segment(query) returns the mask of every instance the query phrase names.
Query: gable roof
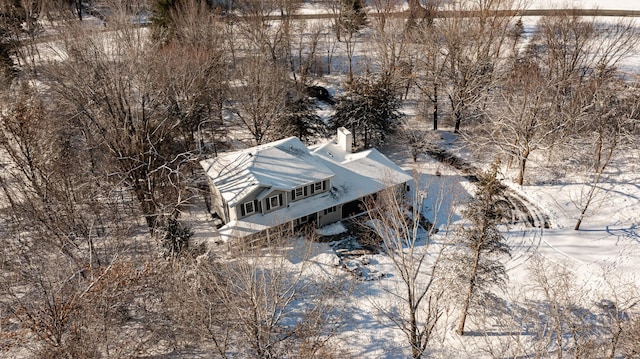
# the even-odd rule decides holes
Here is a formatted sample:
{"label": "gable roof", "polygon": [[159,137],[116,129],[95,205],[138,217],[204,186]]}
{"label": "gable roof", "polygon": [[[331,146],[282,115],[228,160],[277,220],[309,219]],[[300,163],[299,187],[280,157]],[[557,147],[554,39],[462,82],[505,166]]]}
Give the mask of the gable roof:
{"label": "gable roof", "polygon": [[347,152],[342,149],[336,142],[330,141],[311,148],[313,155],[323,160],[325,164],[336,174],[336,179],[332,183],[347,186],[357,185],[358,191],[363,194],[360,197],[378,192],[384,188],[409,181],[413,179],[407,172],[374,148],[355,153]]}
{"label": "gable roof", "polygon": [[[374,148],[356,153],[346,151],[334,141],[327,142],[307,148],[297,138],[293,137],[241,151],[234,152],[219,156],[224,158],[220,161],[207,160],[201,162],[214,184],[219,183],[227,187],[218,188],[223,196],[228,196],[224,190],[234,190],[237,196],[249,194],[259,186],[248,180],[256,181],[261,180],[263,184],[270,183],[274,186],[288,184],[307,184],[319,180],[328,175],[332,177],[330,190],[300,201],[291,202],[288,206],[269,213],[254,215],[231,221],[218,230],[224,240],[246,236],[340,204],[344,204],[378,192],[388,187],[411,181],[412,177],[404,170]],[[233,158],[242,159],[254,150],[270,160],[262,161],[237,163],[221,171],[213,169],[226,163],[234,164]],[[260,170],[244,168],[256,164]],[[219,179],[215,177],[219,172],[223,178]],[[235,180],[239,183],[228,183]]]}
{"label": "gable roof", "polygon": [[246,149],[222,154],[215,158],[203,160],[201,164],[229,206],[234,206],[259,187],[286,190],[330,178],[335,175],[324,163],[310,153],[309,149],[296,137],[290,137],[285,139]]}

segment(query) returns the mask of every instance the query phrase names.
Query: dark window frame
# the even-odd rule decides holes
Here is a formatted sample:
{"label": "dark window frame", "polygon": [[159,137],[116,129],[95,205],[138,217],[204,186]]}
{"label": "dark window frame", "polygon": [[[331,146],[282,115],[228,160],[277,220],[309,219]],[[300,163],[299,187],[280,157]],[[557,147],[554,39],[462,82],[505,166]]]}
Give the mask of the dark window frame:
{"label": "dark window frame", "polygon": [[[244,211],[244,216],[247,216],[256,213],[256,207],[254,201],[250,201],[242,204]],[[251,208],[251,211],[248,210],[248,204]]]}
{"label": "dark window frame", "polygon": [[[279,207],[283,204],[280,203],[280,197],[279,195],[275,195],[268,198],[268,201],[270,208],[271,209]],[[273,201],[273,200],[275,199],[275,205]]]}
{"label": "dark window frame", "polygon": [[337,211],[337,207],[335,206],[330,207],[323,210],[325,216],[326,215],[330,213],[333,213]]}

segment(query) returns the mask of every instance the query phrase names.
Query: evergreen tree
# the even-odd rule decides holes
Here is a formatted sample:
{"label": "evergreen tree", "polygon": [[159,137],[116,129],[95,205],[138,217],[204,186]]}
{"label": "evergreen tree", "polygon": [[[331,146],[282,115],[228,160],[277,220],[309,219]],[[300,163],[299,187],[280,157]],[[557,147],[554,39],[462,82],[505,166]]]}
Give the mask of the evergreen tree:
{"label": "evergreen tree", "polygon": [[190,228],[172,216],[166,218],[166,223],[162,225],[160,230],[164,232],[161,238],[161,243],[165,253],[164,253],[166,257],[178,257],[185,254],[189,248],[189,241],[194,233]]}
{"label": "evergreen tree", "polygon": [[489,170],[478,177],[477,189],[474,198],[468,205],[463,214],[469,225],[462,228],[458,238],[456,258],[458,274],[466,288],[462,297],[463,305],[460,320],[458,324],[457,333],[463,336],[467,314],[472,303],[483,297],[492,285],[504,285],[508,279],[504,265],[500,260],[504,255],[510,256],[510,250],[498,228],[502,218],[501,209],[495,204],[503,188],[497,178],[498,170],[498,163],[494,162]]}
{"label": "evergreen tree", "polygon": [[363,0],[341,0],[341,15],[340,20],[342,28],[347,31],[356,32],[367,23],[366,14],[364,10],[363,4]]}
{"label": "evergreen tree", "polygon": [[303,141],[306,142],[315,137],[325,137],[328,133],[326,124],[315,112],[314,101],[310,100],[307,96],[301,96],[297,94],[290,94],[287,99],[285,105],[285,112],[278,121],[276,125],[280,137],[296,136]]}
{"label": "evergreen tree", "polygon": [[385,78],[379,79],[363,77],[355,79],[349,86],[346,94],[338,98],[336,106],[336,112],[330,120],[330,124],[333,129],[344,127],[348,128],[354,135],[354,145],[360,136],[364,147],[368,148],[376,144],[384,143],[386,136],[395,132],[398,127],[401,114],[398,110],[400,106],[400,101],[397,89]]}
{"label": "evergreen tree", "polygon": [[3,80],[9,80],[13,78],[17,70],[12,56],[14,53],[20,37],[24,30],[22,25],[26,19],[25,14],[20,1],[16,0],[0,2],[0,75]]}
{"label": "evergreen tree", "polygon": [[178,0],[155,0],[154,8],[155,12],[154,16],[152,20],[154,25],[160,28],[166,29],[170,27],[171,22],[171,18],[170,14],[172,10],[175,10],[178,4]]}

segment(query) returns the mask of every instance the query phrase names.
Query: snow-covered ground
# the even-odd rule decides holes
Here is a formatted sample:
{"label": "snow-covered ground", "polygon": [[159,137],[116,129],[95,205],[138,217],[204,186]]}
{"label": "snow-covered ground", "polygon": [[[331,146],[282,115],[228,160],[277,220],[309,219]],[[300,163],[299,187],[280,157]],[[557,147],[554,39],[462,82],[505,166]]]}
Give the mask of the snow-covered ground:
{"label": "snow-covered ground", "polygon": [[633,0],[530,0],[530,5],[526,7],[533,9],[543,9],[566,8],[591,9],[624,10],[640,10],[640,2]]}
{"label": "snow-covered ground", "polygon": [[[603,188],[578,232],[573,229],[580,212],[579,197],[586,185],[574,180],[556,180],[551,184],[541,182],[520,187],[506,181],[511,188],[548,216],[550,223],[549,228],[534,228],[516,224],[503,229],[512,250],[512,257],[506,263],[510,280],[503,298],[522,296],[530,298],[528,286],[531,281],[531,258],[538,257],[573,274],[577,285],[587,292],[586,296],[597,298],[605,283],[612,281],[630,283],[640,287],[640,183],[640,153],[635,153],[608,176],[611,182],[603,184]],[[386,309],[400,306],[394,294],[402,290],[401,279],[395,274],[390,258],[383,254],[369,254],[345,265],[350,271],[357,270],[384,276],[377,280],[354,280],[355,288],[345,311],[345,322],[338,335],[338,342],[355,357],[372,358],[405,358],[410,356],[410,349],[403,334],[391,320],[381,313]],[[475,187],[457,171],[423,155],[414,164],[408,152],[390,147],[382,151],[408,171],[416,173],[422,184],[416,188],[427,196],[423,203],[426,216],[433,221],[436,217],[443,218],[453,211],[452,221],[457,222],[462,218],[454,209],[455,203],[471,198]],[[482,336],[457,336],[454,332],[458,316],[454,302],[446,305],[439,327],[437,338],[430,346],[429,357],[488,357],[486,346],[492,343]],[[531,0],[528,9],[568,8],[640,10],[640,1],[620,0],[569,0],[565,1]],[[315,275],[350,275],[339,267],[336,252],[329,243],[320,243],[316,245],[317,254],[310,258],[316,270]],[[632,71],[640,69],[640,51],[624,61],[623,68]],[[322,235],[334,235],[347,231],[342,224],[336,224],[321,230]],[[301,13],[322,13],[322,6],[307,3]],[[325,77],[318,83],[329,88],[332,93],[340,88],[332,85],[333,77]],[[438,192],[447,198],[437,212],[433,209]],[[530,29],[534,26],[536,18],[525,19],[525,25]],[[331,109],[323,108],[321,112],[322,117],[330,116]],[[495,340],[507,340],[508,334],[496,336]],[[445,129],[442,134],[449,137],[445,147],[453,139]],[[441,228],[440,236],[446,236],[446,228]],[[471,317],[470,326],[479,325]],[[407,108],[403,112],[411,114],[413,109]]]}
{"label": "snow-covered ground", "polygon": [[[640,186],[640,154],[632,154],[631,159],[618,167],[618,174],[610,173],[611,182],[604,185],[599,198],[578,232],[573,229],[579,214],[578,198],[585,185],[572,181],[511,187],[547,214],[550,219],[550,228],[528,228],[517,225],[505,229],[505,235],[512,248],[512,258],[507,264],[510,279],[508,291],[519,292],[529,277],[528,259],[537,254],[549,261],[568,269],[587,288],[597,289],[607,280],[613,277],[640,285]],[[394,271],[389,257],[383,254],[367,255],[361,265],[370,272],[388,274],[379,280],[356,282],[351,301],[348,305],[345,323],[339,334],[340,343],[355,357],[370,358],[406,358],[411,354],[405,337],[390,320],[381,314],[381,308],[389,308],[398,304],[393,293],[401,289],[400,277],[392,275]],[[460,221],[461,217],[455,212],[454,203],[470,198],[475,187],[457,171],[423,155],[414,164],[409,153],[390,148],[385,153],[405,169],[416,173],[422,184],[416,189],[425,193],[424,210],[429,219],[442,218],[454,210],[453,221]],[[482,349],[483,342],[477,337],[458,337],[453,331],[457,316],[452,305],[447,307],[441,321],[438,340],[431,345],[431,357],[486,357]],[[640,0],[568,0],[564,1],[532,0],[529,8],[587,8],[640,10]],[[334,275],[346,275],[338,268],[334,249],[328,243],[317,243],[315,255],[311,258],[318,273]],[[214,236],[214,226],[204,212],[195,210],[190,214],[196,241],[208,242]],[[640,69],[640,52],[624,62],[625,69]],[[336,235],[346,230],[340,223],[322,230],[322,235]],[[439,192],[446,196],[446,201],[434,212],[434,202]],[[321,11],[317,4],[303,9],[302,13],[316,13]],[[300,263],[297,257],[291,261],[293,266]],[[446,235],[445,227],[441,235]]]}
{"label": "snow-covered ground", "polygon": [[[551,223],[550,228],[528,228],[518,225],[505,229],[504,233],[512,250],[512,258],[506,262],[510,279],[506,297],[519,292],[528,297],[525,283],[531,282],[529,259],[535,255],[540,256],[551,264],[564,267],[575,276],[576,282],[586,292],[585,296],[598,297],[603,286],[610,281],[633,283],[640,287],[640,267],[636,264],[640,255],[640,185],[637,177],[617,184],[602,196],[578,232],[573,229],[579,212],[576,202],[583,185],[574,183],[512,187],[549,215]],[[385,254],[367,255],[366,264],[367,270],[389,274],[378,281],[359,282],[354,292],[349,324],[341,331],[340,338],[344,340],[357,357],[384,358],[406,358],[409,354],[405,336],[382,314],[382,309],[398,305],[392,294],[402,290],[402,283],[394,271],[391,261]],[[389,154],[396,161],[403,164],[407,170],[418,172],[423,181],[423,190],[431,195],[425,203],[425,211],[432,216],[433,200],[439,192],[447,196],[446,204],[440,207],[440,218],[446,216],[455,201],[467,198],[473,193],[473,185],[454,171],[427,157],[420,157],[418,163],[411,163],[409,156],[402,158],[402,152]],[[441,325],[441,336],[431,347],[431,356],[486,357],[483,346],[489,345],[476,336],[460,337],[453,333],[457,316],[453,304],[446,308]],[[328,245],[322,256],[329,266],[326,254],[332,252]],[[339,225],[325,230],[334,234]],[[434,176],[435,171],[441,172],[441,176]],[[454,221],[460,220],[460,216],[454,216]]]}
{"label": "snow-covered ground", "polygon": [[[503,228],[513,256],[506,263],[510,280],[507,289],[502,295],[506,298],[519,295],[529,299],[532,295],[527,286],[530,281],[530,259],[538,255],[551,265],[558,265],[574,275],[576,283],[593,301],[602,299],[600,290],[610,281],[640,284],[640,267],[636,264],[640,255],[640,178],[633,162],[625,162],[614,182],[604,185],[605,189],[579,231],[572,229],[579,214],[577,199],[585,185],[572,182],[523,186],[509,185],[513,190],[530,200],[531,204],[540,208],[550,217],[550,228],[533,228],[518,224]],[[336,343],[356,357],[377,358],[406,358],[411,354],[403,333],[383,313],[390,308],[399,308],[401,304],[394,293],[402,293],[402,282],[386,254],[369,254],[344,263],[345,269],[340,269],[336,252],[331,243],[316,243],[315,248],[316,254],[307,260],[312,262],[313,275],[349,276],[349,271],[363,273],[359,280],[353,279],[355,287],[346,307],[344,325],[339,331]],[[446,223],[443,219],[453,211],[452,221],[459,222],[461,217],[454,207],[455,203],[469,199],[473,193],[475,186],[454,169],[443,165],[430,157],[422,155],[415,164],[408,152],[392,146],[384,149],[388,156],[408,171],[416,173],[421,180],[421,185],[412,189],[422,191],[426,198],[423,203],[426,216],[433,221],[439,216],[442,230],[433,240],[437,242],[446,235]],[[448,303],[440,322],[437,339],[429,346],[430,357],[456,357],[467,358],[488,357],[487,346],[509,339],[508,335],[497,335],[489,341],[481,335],[459,337],[454,332],[458,316],[455,303]],[[321,229],[321,235],[336,235],[347,230],[340,223]],[[487,329],[473,321],[481,319],[472,316],[469,324],[470,328]],[[445,198],[438,211],[433,211],[438,198]],[[302,262],[299,258],[291,262],[294,266]],[[365,278],[380,278],[376,280],[361,280]]]}
{"label": "snow-covered ground", "polygon": [[[513,190],[523,196],[549,216],[550,228],[528,228],[516,225],[507,229],[504,233],[512,249],[512,257],[506,265],[510,280],[505,298],[519,295],[529,299],[531,295],[528,285],[531,281],[531,258],[538,256],[548,263],[565,269],[575,277],[575,284],[586,292],[585,296],[599,301],[607,282],[630,283],[640,287],[640,194],[640,153],[634,153],[610,175],[610,183],[605,184],[578,232],[573,229],[580,213],[579,198],[587,185],[571,180],[523,186],[509,185]],[[382,358],[405,358],[410,354],[406,339],[393,323],[381,313],[380,309],[398,304],[391,293],[401,288],[401,282],[397,276],[389,275],[378,281],[358,282],[351,308],[353,312],[348,324],[341,332],[340,336],[357,357]],[[457,172],[425,156],[420,157],[418,163],[413,164],[408,153],[387,151],[387,155],[407,170],[418,172],[426,187],[422,189],[432,194],[444,188],[451,200],[441,210],[440,217],[445,216],[455,200],[469,198],[475,188]],[[489,357],[486,347],[497,340],[508,340],[507,336],[498,336],[491,342],[482,337],[472,336],[459,337],[453,333],[457,315],[452,306],[445,309],[438,340],[431,345],[430,357]],[[585,0],[563,1],[531,0],[528,9],[571,8],[625,10],[640,10],[640,1],[620,0]],[[366,265],[372,272],[394,273],[389,257],[379,254],[369,256]],[[640,67],[640,50],[621,63],[622,70],[637,72]],[[431,195],[425,203],[425,212],[433,218],[431,199],[435,197]],[[537,18],[524,19],[525,26],[531,30]],[[608,18],[601,21],[611,21],[616,19]],[[441,176],[434,176],[437,171]]]}

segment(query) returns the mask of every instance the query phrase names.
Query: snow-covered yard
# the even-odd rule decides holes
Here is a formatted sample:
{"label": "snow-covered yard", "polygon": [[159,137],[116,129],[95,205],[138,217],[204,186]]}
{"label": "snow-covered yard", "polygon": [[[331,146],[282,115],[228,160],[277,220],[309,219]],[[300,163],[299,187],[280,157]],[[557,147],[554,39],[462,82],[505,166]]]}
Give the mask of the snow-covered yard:
{"label": "snow-covered yard", "polygon": [[[603,196],[598,206],[585,222],[583,228],[576,232],[573,227],[580,211],[574,203],[576,194],[583,189],[581,184],[533,185],[515,189],[550,216],[551,228],[533,228],[517,224],[505,229],[504,233],[512,251],[512,257],[506,264],[510,280],[507,292],[502,294],[507,298],[523,292],[525,297],[536,295],[528,292],[528,285],[531,281],[531,258],[539,256],[552,265],[559,265],[575,275],[576,283],[589,298],[598,298],[607,283],[633,283],[640,288],[640,268],[637,264],[640,252],[640,187],[636,181],[617,185]],[[409,355],[405,337],[390,320],[381,314],[381,309],[397,305],[395,295],[402,285],[388,256],[384,254],[366,255],[365,266],[368,271],[388,274],[377,281],[358,282],[354,291],[349,322],[338,336],[346,341],[357,356],[364,357],[403,358]],[[441,325],[442,337],[432,347],[432,357],[479,357],[488,356],[488,347],[500,339],[500,334],[492,341],[486,341],[483,335],[459,337],[453,333],[456,319],[455,304],[447,305]],[[458,175],[433,176],[434,169],[449,171],[434,160],[424,157],[416,165],[406,162],[408,170],[417,170],[427,186],[424,190],[432,194],[442,191],[452,200],[468,197],[473,190],[467,180]],[[328,244],[321,255],[326,260],[333,251]],[[440,216],[446,216],[450,202],[442,206]],[[425,200],[425,213],[430,214],[432,202]],[[333,226],[324,230],[333,233],[338,226]],[[503,342],[509,340],[509,334],[503,333]],[[326,266],[334,266],[334,261],[327,261]],[[495,327],[498,332],[508,329]]]}
{"label": "snow-covered yard", "polygon": [[[574,278],[583,295],[584,304],[588,309],[603,300],[613,300],[613,297],[603,297],[612,283],[640,286],[640,267],[636,264],[640,254],[640,188],[634,164],[628,163],[620,171],[616,184],[602,192],[597,203],[579,231],[573,229],[579,210],[575,200],[585,185],[578,183],[537,184],[520,187],[505,181],[514,192],[529,200],[530,205],[547,214],[549,218],[549,228],[533,227],[524,223],[516,223],[502,228],[513,255],[505,262],[509,277],[508,287],[498,293],[509,306],[517,306],[540,295],[537,290],[532,289],[532,270],[539,259],[548,265],[566,269]],[[339,255],[344,248],[333,243],[315,243],[313,257],[305,259],[314,265],[308,266],[309,274],[352,278],[354,288],[345,307],[344,319],[335,341],[355,357],[380,358],[405,358],[411,354],[405,336],[385,313],[390,309],[400,311],[401,303],[396,295],[402,291],[402,280],[395,270],[391,259],[385,254],[366,254],[341,261]],[[430,221],[442,224],[441,231],[432,238],[433,244],[442,241],[447,235],[446,221],[442,221],[453,209],[452,224],[461,222],[461,216],[454,206],[471,198],[475,186],[454,169],[422,154],[415,164],[408,153],[392,146],[384,149],[389,157],[420,178],[421,186],[413,186],[425,197],[423,211]],[[458,316],[455,301],[445,303],[436,338],[429,347],[429,357],[491,357],[498,348],[518,340],[527,340],[513,334],[513,328],[478,315],[470,317],[471,333],[493,333],[490,338],[484,334],[459,336],[454,333]],[[345,226],[339,223],[320,229],[320,235],[333,236],[346,232]],[[292,265],[304,265],[297,256]],[[443,202],[436,206],[437,199]]]}
{"label": "snow-covered yard", "polygon": [[[504,288],[495,289],[494,305],[476,309],[470,314],[468,335],[460,336],[455,333],[460,304],[450,295],[439,298],[440,317],[427,350],[427,358],[533,357],[531,343],[547,333],[542,328],[550,316],[544,311],[551,307],[538,280],[545,274],[567,278],[577,307],[583,311],[586,324],[599,322],[609,303],[619,303],[622,314],[640,310],[640,195],[640,151],[637,147],[612,163],[579,230],[573,230],[580,215],[582,194],[590,185],[585,178],[567,173],[550,174],[553,169],[546,168],[532,160],[528,168],[531,178],[523,187],[512,182],[511,173],[504,174],[503,182],[523,206],[510,223],[499,227],[511,249],[511,257],[504,262],[509,280]],[[286,267],[293,273],[303,273],[310,278],[345,279],[351,284],[349,296],[336,306],[342,308],[340,323],[329,343],[355,358],[407,358],[412,354],[406,337],[393,318],[402,315],[404,282],[389,254],[361,247],[346,223],[336,223],[320,229],[317,233],[332,241],[309,242],[297,239],[277,253],[287,260]],[[473,197],[476,187],[469,175],[422,152],[415,162],[406,147],[391,144],[379,150],[417,179],[411,187],[409,198],[418,198],[424,217],[437,228],[429,239],[422,231],[416,245],[419,251],[430,247],[418,280],[425,281],[439,250],[449,246],[454,227],[463,223],[462,206]],[[192,240],[202,251],[209,250],[209,254],[228,245],[219,241],[215,225],[201,203],[195,203],[181,217],[194,232]],[[640,2],[629,0],[532,0],[528,8],[588,8],[640,10]],[[482,169],[488,166],[461,147],[462,139],[456,137],[451,128],[442,127],[438,132],[426,130],[427,140]],[[340,82],[345,73],[346,59],[341,48],[335,54],[333,73],[317,78],[316,84],[327,87],[333,96],[343,91]],[[61,58],[54,42],[42,46],[40,57],[57,61]],[[626,71],[640,71],[640,50],[620,65]],[[408,102],[402,110],[412,121],[418,112],[415,103]],[[313,2],[300,11],[308,14],[322,12],[323,6]],[[366,58],[369,50],[357,43],[354,62]],[[322,118],[328,118],[334,110],[325,103],[317,112]],[[536,18],[525,20],[525,29],[530,33]],[[525,220],[525,212],[535,219]],[[251,259],[259,264],[260,257]]]}

